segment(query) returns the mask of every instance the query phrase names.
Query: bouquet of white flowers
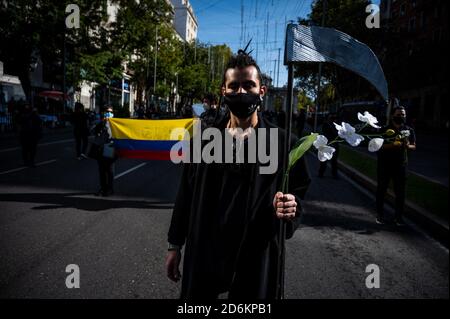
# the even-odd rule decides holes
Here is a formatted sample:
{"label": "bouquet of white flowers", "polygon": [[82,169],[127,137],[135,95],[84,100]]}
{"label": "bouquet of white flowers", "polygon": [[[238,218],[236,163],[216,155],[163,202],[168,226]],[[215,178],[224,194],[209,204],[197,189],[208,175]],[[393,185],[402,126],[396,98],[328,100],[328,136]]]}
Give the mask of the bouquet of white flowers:
{"label": "bouquet of white flowers", "polygon": [[406,144],[407,140],[410,135],[410,130],[401,131],[398,135],[394,130],[389,129],[382,133],[374,134],[363,134],[362,131],[369,126],[376,129],[380,129],[377,118],[367,111],[363,114],[359,113],[357,115],[359,120],[364,123],[358,131],[348,123],[344,122],[340,124],[334,123],[336,129],[338,133],[338,137],[332,141],[328,141],[326,137],[317,133],[313,133],[300,139],[296,146],[292,149],[289,155],[289,162],[287,170],[284,177],[282,186],[283,192],[287,191],[288,178],[290,170],[299,159],[313,146],[317,149],[319,161],[324,162],[331,159],[336,150],[332,145],[336,143],[341,143],[345,142],[354,147],[359,146],[364,140],[368,139],[368,152],[378,152],[385,143],[402,144]]}

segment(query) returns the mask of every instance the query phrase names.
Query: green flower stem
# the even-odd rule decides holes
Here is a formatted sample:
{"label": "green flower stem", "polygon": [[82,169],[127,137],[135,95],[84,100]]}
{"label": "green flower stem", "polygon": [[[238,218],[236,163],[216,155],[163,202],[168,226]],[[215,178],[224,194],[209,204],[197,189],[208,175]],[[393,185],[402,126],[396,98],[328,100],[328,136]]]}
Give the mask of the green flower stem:
{"label": "green flower stem", "polygon": [[364,126],[360,128],[356,133],[360,133],[362,130],[368,126],[368,123],[366,123],[363,125]]}
{"label": "green flower stem", "polygon": [[283,177],[282,183],[282,187],[281,192],[284,194],[286,194],[288,191],[289,172],[289,170],[287,170]]}
{"label": "green flower stem", "polygon": [[328,147],[329,146],[335,143],[341,143],[345,141],[341,139],[342,140],[336,139],[332,141],[333,142],[328,143]]}

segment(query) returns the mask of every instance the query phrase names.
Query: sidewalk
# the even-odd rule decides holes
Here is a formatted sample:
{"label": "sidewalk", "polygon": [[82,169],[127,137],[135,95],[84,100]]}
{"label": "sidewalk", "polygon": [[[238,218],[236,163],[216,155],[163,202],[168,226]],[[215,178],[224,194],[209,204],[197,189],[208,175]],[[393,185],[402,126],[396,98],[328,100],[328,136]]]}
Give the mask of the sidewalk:
{"label": "sidewalk", "polygon": [[436,181],[448,187],[449,185],[449,151],[448,147],[449,143],[449,139],[448,134],[437,135],[437,134],[432,135],[418,132],[420,133],[416,133],[417,145],[417,149],[411,156],[409,166],[410,170],[427,178],[433,181]]}
{"label": "sidewalk", "polygon": [[[435,238],[448,248],[449,236],[449,225],[447,220],[435,215],[416,205],[410,201],[406,200],[405,205],[405,215],[412,220],[423,227],[426,230]],[[373,193],[376,193],[377,182],[362,174],[356,170],[340,161],[338,161],[339,169],[346,175],[358,184]],[[389,190],[386,197],[386,202],[393,207],[395,204],[395,198],[393,192]]]}

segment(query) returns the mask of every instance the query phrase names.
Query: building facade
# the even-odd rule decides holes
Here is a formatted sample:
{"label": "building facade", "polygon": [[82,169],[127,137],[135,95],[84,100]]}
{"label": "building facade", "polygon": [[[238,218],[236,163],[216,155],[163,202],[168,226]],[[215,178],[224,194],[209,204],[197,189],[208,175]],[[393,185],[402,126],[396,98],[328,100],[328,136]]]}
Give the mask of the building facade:
{"label": "building facade", "polygon": [[380,4],[381,18],[381,26],[383,30],[383,41],[385,45],[381,59],[388,81],[391,96],[399,99],[401,104],[408,108],[409,117],[419,128],[440,130],[448,128],[448,86],[449,82],[447,73],[448,65],[448,59],[445,55],[445,48],[448,41],[448,1],[438,0],[382,0]]}
{"label": "building facade", "polygon": [[[131,70],[128,69],[126,63],[123,63],[124,71],[121,79],[112,79],[107,87],[100,88],[99,83],[83,81],[79,90],[75,94],[75,100],[82,103],[85,107],[85,108],[99,113],[103,107],[107,104],[112,106],[115,109],[120,109],[125,110],[132,115],[134,111],[134,102],[137,92],[130,82],[131,76]],[[107,0],[106,10],[108,18],[106,24],[109,25],[116,22],[119,9],[119,4]]]}
{"label": "building facade", "polygon": [[174,7],[174,27],[177,32],[185,42],[192,42],[197,39],[198,27],[198,22],[193,10],[192,6],[188,0],[171,0]]}

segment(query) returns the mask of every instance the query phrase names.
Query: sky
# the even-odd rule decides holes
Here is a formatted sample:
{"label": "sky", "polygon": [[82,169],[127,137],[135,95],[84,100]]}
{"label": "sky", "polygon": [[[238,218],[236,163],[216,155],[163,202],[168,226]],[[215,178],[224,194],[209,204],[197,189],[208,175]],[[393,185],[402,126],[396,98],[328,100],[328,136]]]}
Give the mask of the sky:
{"label": "sky", "polygon": [[[312,0],[190,0],[199,24],[198,33],[198,41],[212,45],[225,44],[229,46],[235,54],[239,48],[244,48],[248,41],[253,40],[248,50],[253,50],[252,55],[257,61],[262,71],[270,76],[276,83],[275,68],[278,57],[278,48],[280,48],[280,59],[279,86],[283,86],[287,81],[287,71],[283,64],[285,23],[291,20],[297,21],[299,17],[305,17],[310,12]],[[244,30],[242,38],[241,21],[241,2],[243,6],[244,18],[243,20]],[[266,28],[266,20],[270,21]]]}
{"label": "sky", "polygon": [[[212,45],[227,44],[235,54],[239,48],[244,48],[248,41],[253,39],[249,50],[253,50],[252,55],[256,60],[262,71],[273,78],[273,84],[277,85],[276,66],[280,47],[280,60],[278,87],[287,84],[287,69],[283,64],[284,42],[286,21],[297,21],[299,17],[305,18],[310,13],[313,0],[190,0],[199,24],[198,31],[198,41],[202,43],[208,43]],[[241,27],[241,8],[243,4],[243,19],[244,33]],[[378,4],[380,0],[372,1]]]}

